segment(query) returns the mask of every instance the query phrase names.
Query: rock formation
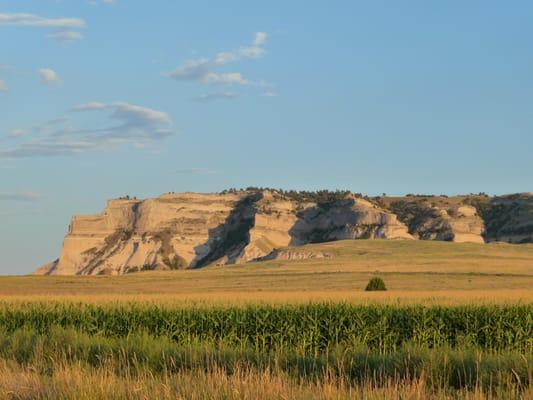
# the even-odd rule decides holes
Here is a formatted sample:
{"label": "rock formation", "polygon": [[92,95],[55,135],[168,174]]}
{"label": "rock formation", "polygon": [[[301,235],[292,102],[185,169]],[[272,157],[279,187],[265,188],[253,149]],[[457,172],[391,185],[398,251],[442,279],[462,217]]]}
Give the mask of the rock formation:
{"label": "rock formation", "polygon": [[[64,243],[60,258],[53,264],[47,273],[62,275],[120,274],[142,270],[163,269],[173,269],[198,266],[205,260],[209,260],[224,246],[230,246],[230,240],[246,221],[246,208],[241,203],[248,194],[207,195],[190,193],[164,195],[158,198],[141,201],[133,200],[110,200],[102,214],[94,216],[74,216]],[[240,242],[241,238],[234,237],[235,241]]]}
{"label": "rock formation", "polygon": [[497,241],[502,241],[512,243],[533,243],[533,193],[524,193],[511,195],[495,197],[490,202],[479,205],[485,221],[486,227],[486,232],[485,237],[488,242]]}
{"label": "rock formation", "polygon": [[474,206],[465,204],[462,202],[457,202],[456,199],[440,198],[409,197],[400,199],[388,199],[388,207],[393,212],[397,214],[399,219],[407,225],[411,235],[420,240],[435,240],[459,242],[465,242],[484,243],[483,235],[484,229],[484,221],[478,214],[477,210]]}
{"label": "rock formation", "polygon": [[[501,240],[514,243],[533,242],[533,194],[524,194],[490,198],[486,196],[417,196],[364,198],[359,195],[341,192],[289,192],[253,189],[212,194],[170,193],[154,199],[138,200],[126,198],[109,201],[103,212],[96,216],[73,216],[59,259],[37,269],[36,274],[78,275],[119,274],[148,270],[196,268],[211,264],[233,264],[262,259],[276,253],[277,249],[311,243],[348,239],[371,239],[440,240],[462,242],[479,242]],[[300,253],[288,250],[282,255],[289,259],[303,257]]]}

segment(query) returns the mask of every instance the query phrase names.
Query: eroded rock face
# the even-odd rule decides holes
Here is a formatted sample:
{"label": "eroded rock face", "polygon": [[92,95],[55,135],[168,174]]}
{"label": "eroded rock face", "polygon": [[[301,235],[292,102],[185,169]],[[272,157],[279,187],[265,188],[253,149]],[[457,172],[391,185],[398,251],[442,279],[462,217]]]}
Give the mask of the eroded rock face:
{"label": "eroded rock face", "polygon": [[129,200],[111,200],[101,214],[94,216],[77,216],[73,217],[59,260],[47,273],[62,275],[71,275],[120,274],[142,270],[183,268],[196,266],[220,248],[221,242],[234,227],[232,221],[242,219],[235,214],[239,204],[247,194],[229,194],[223,195],[184,193],[164,195],[158,198],[143,201]]}
{"label": "eroded rock face", "polygon": [[289,246],[298,246],[303,244],[348,239],[414,239],[407,231],[407,227],[397,220],[396,216],[385,211],[365,200],[352,196],[348,196],[344,199],[330,203],[322,204],[306,201],[297,201],[272,192],[264,191],[255,204],[255,214],[254,223],[250,230],[249,241],[235,260],[238,263],[246,262],[264,257],[276,249]]}
{"label": "eroded rock face", "polygon": [[518,194],[496,197],[486,204],[480,206],[486,222],[486,241],[502,241],[512,243],[533,243],[533,193]]}
{"label": "eroded rock face", "polygon": [[414,239],[408,232],[407,228],[403,223],[399,222],[396,216],[363,199],[349,196],[345,199],[331,204],[315,205],[304,209],[297,214],[298,219],[290,231],[292,238],[291,245],[297,245],[347,239]]}
{"label": "eroded rock face", "polygon": [[449,199],[408,197],[408,198],[391,200],[388,204],[391,210],[397,214],[399,219],[407,224],[410,234],[416,238],[422,240],[433,240],[459,242],[463,242],[484,243],[483,235],[484,229],[484,224],[483,219],[479,216],[475,207],[461,202],[452,201],[448,202]]}
{"label": "eroded rock face", "polygon": [[[36,274],[76,275],[121,274],[145,270],[164,269],[196,268],[211,264],[235,264],[260,259],[272,254],[281,254],[277,249],[312,243],[350,239],[402,239],[439,240],[461,242],[479,242],[501,240],[514,243],[533,242],[533,195],[527,194],[489,198],[485,196],[460,196],[452,198],[441,196],[382,197],[370,199],[348,194],[330,200],[312,201],[306,197],[265,190],[235,191],[223,194],[203,194],[191,193],[169,194],[143,201],[127,199],[111,200],[101,214],[90,216],[73,216],[59,259],[37,269]],[[299,252],[284,251],[283,256],[291,259],[302,257]]]}
{"label": "eroded rock face", "polygon": [[275,192],[267,191],[240,192],[225,194],[167,194],[155,199],[143,200],[111,200],[101,214],[93,216],[74,216],[59,259],[40,268],[37,273],[44,274],[71,275],[120,274],[138,271],[160,269],[194,268],[213,263],[218,264],[242,263],[263,257],[278,248],[312,242],[362,238],[412,238],[407,232],[407,228],[397,220],[395,216],[364,200],[351,197],[329,204],[320,204],[292,199]]}
{"label": "eroded rock face", "polygon": [[254,203],[254,221],[249,231],[248,241],[235,258],[235,263],[244,263],[264,256],[273,251],[273,249],[289,246],[292,240],[290,231],[297,221],[297,212],[299,207],[305,207],[309,204],[301,204],[269,191],[263,191]]}

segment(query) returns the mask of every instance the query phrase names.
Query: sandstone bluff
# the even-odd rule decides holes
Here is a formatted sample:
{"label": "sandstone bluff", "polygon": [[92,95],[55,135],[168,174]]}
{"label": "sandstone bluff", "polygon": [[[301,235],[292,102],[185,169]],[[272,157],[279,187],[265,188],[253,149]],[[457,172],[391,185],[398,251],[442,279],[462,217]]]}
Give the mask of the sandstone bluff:
{"label": "sandstone bluff", "polygon": [[[211,264],[226,264],[243,263],[264,258],[292,258],[290,250],[280,253],[279,248],[321,242],[346,239],[435,240],[480,243],[496,241],[515,243],[533,243],[533,194],[529,193],[491,197],[482,194],[456,197],[411,195],[403,197],[365,197],[347,192],[302,192],[254,189],[225,191],[217,194],[169,193],[154,199],[140,200],[126,198],[110,200],[102,213],[98,215],[73,217],[59,258],[37,270],[35,274],[50,275],[115,275],[146,270],[165,270],[187,268],[197,268]],[[313,254],[308,257],[328,257],[323,254]]]}

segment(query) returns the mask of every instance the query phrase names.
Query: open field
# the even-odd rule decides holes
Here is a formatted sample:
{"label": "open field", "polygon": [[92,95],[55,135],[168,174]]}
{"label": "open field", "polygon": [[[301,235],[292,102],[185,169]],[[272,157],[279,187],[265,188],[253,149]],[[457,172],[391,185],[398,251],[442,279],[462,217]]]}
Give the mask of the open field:
{"label": "open field", "polygon": [[[345,241],[299,247],[301,254],[327,256],[323,258],[266,261],[252,264],[166,272],[144,272],[122,276],[64,277],[0,277],[0,399],[151,399],[354,399],[533,399],[533,245],[484,245],[431,242],[384,241]],[[386,280],[388,292],[364,292],[365,283],[376,274]]]}
{"label": "open field", "polygon": [[[470,302],[533,302],[533,245],[485,244],[461,244],[444,242],[359,240],[310,245],[299,248],[302,253],[327,253],[329,258],[297,260],[277,260],[251,264],[165,272],[144,272],[115,277],[104,276],[90,277],[0,277],[0,296],[14,300],[65,300],[102,301],[123,300],[167,302],[200,302],[230,304],[257,302],[273,302],[346,301],[359,303],[372,302],[431,302],[444,304]],[[370,278],[376,275],[383,277],[389,290],[383,293],[365,293],[363,289]]]}

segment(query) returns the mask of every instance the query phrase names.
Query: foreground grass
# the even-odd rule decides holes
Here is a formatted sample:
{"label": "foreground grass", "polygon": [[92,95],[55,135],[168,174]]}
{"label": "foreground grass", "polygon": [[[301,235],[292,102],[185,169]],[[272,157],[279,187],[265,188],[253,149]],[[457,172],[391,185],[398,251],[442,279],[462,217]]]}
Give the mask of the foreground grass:
{"label": "foreground grass", "polygon": [[37,374],[34,370],[14,365],[4,366],[0,365],[0,398],[12,400],[35,399],[92,400],[139,399],[198,400],[203,399],[248,400],[277,400],[281,399],[302,400],[351,400],[355,399],[376,400],[450,400],[454,399],[475,400],[498,399],[502,400],[529,399],[533,398],[533,391],[530,387],[523,390],[516,388],[505,390],[498,389],[486,391],[481,388],[452,390],[434,389],[427,387],[424,379],[401,382],[389,380],[378,386],[371,383],[356,385],[347,385],[341,380],[333,380],[327,377],[315,382],[298,381],[278,373],[269,371],[259,372],[245,369],[229,374],[225,371],[216,369],[191,371],[155,376],[149,372],[133,376],[118,376],[107,369],[90,369],[74,365],[61,365],[50,375]]}
{"label": "foreground grass", "polygon": [[533,395],[533,304],[515,305],[424,306],[357,305],[342,303],[273,306],[263,305],[232,307],[158,305],[154,304],[91,304],[63,302],[32,303],[2,302],[0,306],[0,398],[13,399],[230,399],[456,399],[528,399]]}
{"label": "foreground grass", "polygon": [[390,354],[379,354],[364,348],[354,349],[339,348],[325,353],[305,355],[289,350],[265,351],[239,346],[212,345],[203,343],[182,345],[163,337],[155,337],[145,334],[137,334],[116,338],[90,336],[75,330],[56,327],[44,335],[30,329],[23,329],[1,334],[0,355],[0,394],[11,399],[55,398],[72,399],[174,398],[195,399],[351,399],[355,398],[420,399],[470,398],[474,399],[497,398],[505,399],[526,398],[532,394],[533,356],[510,352],[492,354],[477,350],[441,348],[431,350],[421,347],[405,346]]}

